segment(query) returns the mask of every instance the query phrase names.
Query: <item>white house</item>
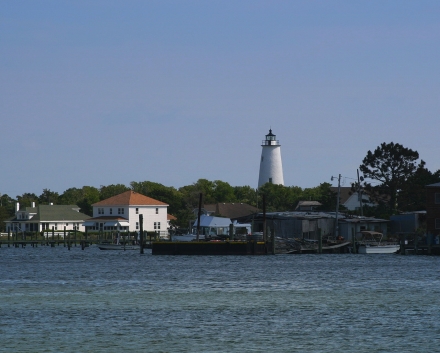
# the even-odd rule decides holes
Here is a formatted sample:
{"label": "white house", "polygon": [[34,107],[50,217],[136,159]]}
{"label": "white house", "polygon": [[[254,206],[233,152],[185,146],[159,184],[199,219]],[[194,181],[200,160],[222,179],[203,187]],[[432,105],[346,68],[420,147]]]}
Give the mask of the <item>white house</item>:
{"label": "white house", "polygon": [[59,232],[65,229],[68,231],[75,230],[84,231],[83,221],[89,217],[89,216],[78,211],[81,209],[76,205],[41,205],[35,206],[35,202],[32,203],[32,207],[26,207],[22,209],[17,201],[15,217],[6,221],[5,220],[6,231],[19,232],[32,232],[48,230],[54,230]]}
{"label": "white house", "polygon": [[143,215],[143,230],[148,231],[155,231],[163,234],[167,234],[167,210],[168,204],[135,192],[130,190],[118,195],[109,198],[93,204],[93,217],[86,220],[84,224],[88,231],[100,231],[107,232],[120,231],[124,232],[129,231],[131,232],[140,230],[140,215]]}
{"label": "white house", "polygon": [[[356,191],[352,191],[351,187],[340,187],[340,205],[346,206],[346,209],[352,211],[360,209],[361,204],[359,195]],[[374,207],[378,205],[371,201],[369,195],[366,193],[362,193],[362,205],[365,206]],[[338,192],[338,187],[330,187],[331,190],[336,193]]]}

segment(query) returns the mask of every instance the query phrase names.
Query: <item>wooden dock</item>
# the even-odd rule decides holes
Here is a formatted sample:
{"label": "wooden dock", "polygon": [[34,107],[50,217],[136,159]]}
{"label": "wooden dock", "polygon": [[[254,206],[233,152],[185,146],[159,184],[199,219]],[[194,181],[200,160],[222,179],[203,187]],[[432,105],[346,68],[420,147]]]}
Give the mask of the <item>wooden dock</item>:
{"label": "wooden dock", "polygon": [[272,243],[268,242],[247,241],[220,241],[216,242],[204,241],[193,241],[189,242],[152,242],[152,254],[155,255],[268,255],[274,253]]}

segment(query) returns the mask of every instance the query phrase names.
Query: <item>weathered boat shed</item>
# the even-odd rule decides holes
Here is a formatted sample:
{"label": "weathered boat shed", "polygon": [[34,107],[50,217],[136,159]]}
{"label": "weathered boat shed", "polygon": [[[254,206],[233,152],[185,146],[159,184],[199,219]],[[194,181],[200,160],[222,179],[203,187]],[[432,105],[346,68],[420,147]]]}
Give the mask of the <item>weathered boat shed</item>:
{"label": "weathered boat shed", "polygon": [[[266,224],[271,234],[275,234],[276,237],[285,238],[296,238],[314,241],[318,240],[320,234],[324,237],[335,236],[335,226],[336,214],[333,212],[270,212],[266,214]],[[363,230],[372,230],[382,232],[386,237],[387,231],[387,225],[389,221],[381,219],[366,217],[348,216],[344,214],[339,214],[338,218],[339,230],[338,234],[348,241],[351,241],[356,234]],[[259,213],[238,219],[239,222],[253,223],[253,232],[263,232],[263,227],[264,217],[263,213]]]}

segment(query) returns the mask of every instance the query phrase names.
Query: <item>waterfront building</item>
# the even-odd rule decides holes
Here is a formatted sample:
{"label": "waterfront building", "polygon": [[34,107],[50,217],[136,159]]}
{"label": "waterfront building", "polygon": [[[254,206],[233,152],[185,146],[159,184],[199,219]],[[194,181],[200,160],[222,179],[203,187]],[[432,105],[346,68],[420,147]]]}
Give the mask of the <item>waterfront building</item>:
{"label": "waterfront building", "polygon": [[276,140],[276,135],[273,134],[271,128],[266,136],[265,140],[262,141],[262,152],[261,156],[258,186],[259,187],[269,182],[270,183],[284,185],[283,171],[282,167],[281,152],[281,146],[278,140]]}
{"label": "waterfront building", "polygon": [[51,204],[47,205],[38,205],[37,207],[33,201],[31,207],[25,207],[20,210],[20,205],[17,201],[15,216],[9,220],[5,221],[6,231],[17,232],[37,232],[48,230],[53,230],[59,232],[64,230],[69,231],[76,230],[81,231],[85,230],[83,223],[89,216],[80,212],[80,208],[76,205],[55,205]]}
{"label": "waterfront building", "polygon": [[150,232],[156,232],[162,235],[168,234],[167,227],[168,223],[167,204],[163,202],[130,190],[120,194],[93,204],[93,217],[85,220],[84,225],[88,231],[92,231],[113,232],[118,231],[125,232],[140,231],[140,215],[143,215],[143,230]]}
{"label": "waterfront building", "polygon": [[440,183],[431,184],[426,186],[426,212],[427,210],[426,219],[426,228],[427,234],[431,235],[436,236],[440,235]]}

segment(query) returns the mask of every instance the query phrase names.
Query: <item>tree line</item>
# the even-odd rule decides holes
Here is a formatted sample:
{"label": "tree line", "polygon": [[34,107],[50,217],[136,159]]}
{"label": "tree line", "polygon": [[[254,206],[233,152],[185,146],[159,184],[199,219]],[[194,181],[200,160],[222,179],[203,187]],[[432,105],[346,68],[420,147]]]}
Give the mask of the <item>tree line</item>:
{"label": "tree line", "polygon": [[37,205],[57,204],[62,205],[70,204],[79,206],[82,213],[92,216],[93,209],[92,204],[130,190],[140,193],[168,204],[168,213],[177,217],[176,226],[186,226],[189,220],[194,217],[193,210],[198,207],[200,193],[203,193],[203,204],[223,203],[246,203],[262,209],[262,195],[266,194],[266,207],[268,212],[279,210],[288,211],[293,209],[300,200],[316,200],[322,202],[326,209],[330,210],[336,203],[335,193],[330,190],[331,185],[325,182],[317,187],[304,189],[295,186],[289,187],[271,184],[267,184],[257,190],[249,186],[232,186],[228,183],[220,180],[210,181],[206,179],[200,179],[193,184],[177,188],[163,185],[159,183],[148,181],[137,182],[133,181],[128,186],[123,184],[114,184],[100,187],[86,186],[79,188],[69,188],[61,194],[45,188],[40,196],[33,193],[24,193],[13,198],[5,194],[1,196],[0,217],[0,227],[4,231],[4,220],[15,215],[15,203],[19,202],[21,207],[31,207],[33,201]]}
{"label": "tree line", "polygon": [[[129,190],[137,192],[169,204],[168,213],[177,217],[177,226],[186,226],[193,217],[193,210],[198,207],[199,194],[203,193],[203,204],[223,203],[246,203],[262,209],[263,195],[266,195],[266,211],[293,211],[299,201],[308,200],[318,201],[322,204],[321,211],[335,211],[337,195],[331,189],[331,184],[325,182],[314,188],[303,188],[296,186],[284,186],[267,183],[257,190],[249,186],[232,186],[228,183],[220,180],[199,179],[193,184],[177,188],[150,181],[132,182],[128,185],[114,184],[99,187],[87,186],[80,188],[69,188],[61,194],[44,188],[41,195],[25,193],[14,198],[7,195],[0,195],[0,229],[5,230],[3,221],[15,215],[15,202],[19,202],[21,207],[30,207],[33,201],[37,204],[71,204],[78,205],[83,213],[92,216],[92,204]],[[425,185],[440,182],[440,170],[432,172],[427,169],[424,161],[419,159],[419,153],[392,142],[382,144],[373,151],[368,151],[359,168],[363,175],[360,182],[352,184],[352,192],[361,191],[368,194],[371,200],[377,203],[378,207],[364,207],[364,215],[388,219],[390,215],[400,212],[421,210],[425,209]]]}

